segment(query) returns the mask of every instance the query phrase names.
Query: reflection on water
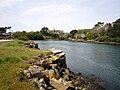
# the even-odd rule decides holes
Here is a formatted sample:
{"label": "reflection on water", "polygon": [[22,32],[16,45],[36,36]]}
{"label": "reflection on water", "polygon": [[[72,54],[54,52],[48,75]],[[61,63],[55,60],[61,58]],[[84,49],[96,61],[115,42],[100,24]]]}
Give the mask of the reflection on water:
{"label": "reflection on water", "polygon": [[97,44],[83,43],[77,42],[59,41],[35,41],[39,44],[39,48],[43,50],[49,49],[52,48],[57,48],[63,50],[65,52],[67,59],[67,65],[72,71],[77,72],[81,72],[87,75],[89,75],[93,74],[98,76],[105,80],[106,80],[107,84],[108,90],[120,90],[120,46],[118,45],[111,45]]}

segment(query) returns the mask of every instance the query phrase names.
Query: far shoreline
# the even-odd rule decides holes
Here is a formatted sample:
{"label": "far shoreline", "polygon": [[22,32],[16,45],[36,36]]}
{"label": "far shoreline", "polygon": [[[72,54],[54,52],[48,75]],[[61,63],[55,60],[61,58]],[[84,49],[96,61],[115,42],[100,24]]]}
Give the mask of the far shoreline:
{"label": "far shoreline", "polygon": [[78,42],[87,43],[100,44],[101,44],[114,45],[120,45],[120,43],[114,42],[104,42],[94,41],[90,41],[78,40],[73,40],[67,39],[69,40],[65,40],[65,41]]}
{"label": "far shoreline", "polygon": [[46,39],[44,40],[31,40],[34,41],[52,41],[50,40],[55,41],[66,41],[75,42],[88,43],[96,44],[100,44],[113,45],[120,45],[120,43],[114,42],[104,42],[92,41],[87,41],[81,40],[77,40],[73,39],[75,40],[68,39],[64,40],[54,39]]}
{"label": "far shoreline", "polygon": [[[90,40],[86,41],[88,40],[84,41],[86,40],[82,40],[70,39],[63,40],[55,39],[46,39],[44,40],[31,40],[34,41],[47,41],[51,40],[56,41],[66,41],[75,42],[88,43],[96,44],[100,44],[113,45],[120,45],[120,43],[114,42],[102,42]],[[13,39],[0,39],[0,42],[13,41]]]}

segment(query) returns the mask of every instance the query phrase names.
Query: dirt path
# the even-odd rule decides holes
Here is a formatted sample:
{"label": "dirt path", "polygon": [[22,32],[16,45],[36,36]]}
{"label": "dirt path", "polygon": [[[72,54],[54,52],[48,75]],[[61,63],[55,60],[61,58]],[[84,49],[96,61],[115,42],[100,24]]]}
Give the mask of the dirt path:
{"label": "dirt path", "polygon": [[12,40],[0,40],[0,42],[10,41],[14,41]]}

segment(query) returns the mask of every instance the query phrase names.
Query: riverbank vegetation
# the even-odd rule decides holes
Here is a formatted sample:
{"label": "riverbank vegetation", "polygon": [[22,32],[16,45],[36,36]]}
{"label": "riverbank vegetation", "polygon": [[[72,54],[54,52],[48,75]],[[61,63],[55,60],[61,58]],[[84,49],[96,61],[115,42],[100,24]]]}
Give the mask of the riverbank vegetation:
{"label": "riverbank vegetation", "polygon": [[25,41],[30,40],[48,40],[52,39],[57,40],[62,40],[79,41],[86,42],[103,43],[110,43],[119,44],[120,42],[120,19],[118,19],[114,22],[110,23],[98,22],[97,25],[96,23],[92,29],[78,29],[72,30],[68,33],[66,33],[62,30],[57,30],[55,29],[51,30],[50,31],[48,27],[45,27],[41,28],[41,30],[34,32],[35,31],[28,32],[24,31],[20,32],[19,30],[19,32],[15,32],[12,34],[13,35],[8,37],[4,36],[0,37],[0,38],[4,37],[2,38],[9,38],[23,40]]}
{"label": "riverbank vegetation", "polygon": [[20,32],[16,32],[13,34],[14,38],[17,38],[21,40],[41,40],[50,39],[65,40],[79,41],[86,42],[103,42],[107,43],[111,42],[120,43],[120,19],[119,19],[114,22],[110,23],[98,22],[97,25],[96,23],[92,29],[78,29],[72,30],[68,33],[66,33],[61,30],[49,30],[49,28],[47,27],[40,28],[42,29],[40,31],[32,32],[28,32],[24,31]]}
{"label": "riverbank vegetation", "polygon": [[8,42],[0,42],[0,90],[17,90],[15,89],[20,90],[33,90],[37,89],[33,86],[35,86],[33,83],[24,81],[25,79],[23,80],[24,77],[20,74],[20,71],[26,69],[30,64],[28,62],[36,57],[42,54],[44,55],[49,54],[49,51],[43,51],[31,48],[28,48],[24,46],[24,42],[22,41],[10,41]]}
{"label": "riverbank vegetation", "polygon": [[115,22],[111,23],[98,22],[96,25],[95,23],[95,25],[92,29],[78,30],[77,31],[75,35],[74,36],[75,38],[80,39],[89,40],[101,42],[115,42],[120,43],[120,19],[116,20]]}

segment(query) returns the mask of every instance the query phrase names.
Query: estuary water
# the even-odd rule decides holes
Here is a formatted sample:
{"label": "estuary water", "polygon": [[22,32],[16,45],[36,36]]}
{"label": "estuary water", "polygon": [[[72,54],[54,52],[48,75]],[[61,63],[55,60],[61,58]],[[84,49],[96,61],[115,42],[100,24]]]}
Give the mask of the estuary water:
{"label": "estuary water", "polygon": [[57,48],[63,50],[63,51],[66,55],[66,57],[67,67],[71,70],[75,72],[80,72],[86,75],[91,75],[93,74],[97,76],[98,77],[102,78],[106,83],[107,90],[120,90],[120,45],[110,45],[100,44],[84,43],[78,42],[60,41],[34,41],[37,42],[39,47],[41,50],[45,50],[53,48]]}

